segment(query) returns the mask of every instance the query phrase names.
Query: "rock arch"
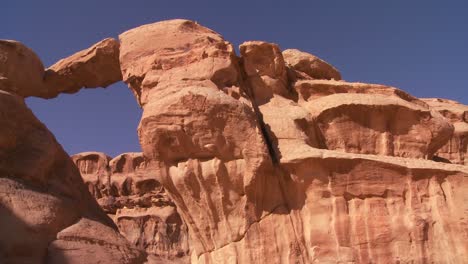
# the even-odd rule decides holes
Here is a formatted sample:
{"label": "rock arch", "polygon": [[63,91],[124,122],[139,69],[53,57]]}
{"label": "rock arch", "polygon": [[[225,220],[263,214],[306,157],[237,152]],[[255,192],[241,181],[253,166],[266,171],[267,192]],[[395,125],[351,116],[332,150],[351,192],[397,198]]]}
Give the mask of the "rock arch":
{"label": "rock arch", "polygon": [[[164,187],[176,205],[190,235],[191,263],[257,263],[303,263],[326,262],[334,263],[427,262],[459,263],[468,257],[464,233],[466,225],[466,195],[463,191],[468,173],[466,166],[440,163],[431,160],[438,151],[452,158],[453,150],[439,150],[453,137],[454,125],[431,106],[433,102],[420,100],[390,86],[343,82],[338,71],[322,60],[295,50],[284,52],[275,44],[257,41],[242,43],[240,57],[235,54],[232,45],[215,32],[192,21],[178,19],[149,24],[127,31],[119,36],[120,50],[102,54],[85,51],[81,53],[110,58],[112,69],[119,67],[122,78],[132,90],[143,111],[138,130],[146,167]],[[61,63],[32,91],[28,87],[12,86],[17,75],[8,70],[0,85],[19,95],[51,97],[58,92],[75,92],[78,86],[106,86],[108,79],[104,69],[94,83],[80,77],[80,67],[94,67],[107,60],[91,60],[83,63]],[[407,114],[391,118],[394,109]],[[66,85],[47,85],[61,82],[48,79],[65,80]],[[456,122],[461,122],[463,114],[457,114]],[[460,139],[464,133],[455,133]],[[96,52],[98,45],[90,48]],[[72,69],[60,71],[61,67]]]}

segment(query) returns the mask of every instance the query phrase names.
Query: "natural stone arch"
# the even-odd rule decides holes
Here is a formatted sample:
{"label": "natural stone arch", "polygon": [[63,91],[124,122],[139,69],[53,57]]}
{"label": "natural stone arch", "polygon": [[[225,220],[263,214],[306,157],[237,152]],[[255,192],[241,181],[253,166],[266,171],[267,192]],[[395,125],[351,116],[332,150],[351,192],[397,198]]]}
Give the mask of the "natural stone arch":
{"label": "natural stone arch", "polygon": [[[235,55],[231,45],[218,34],[192,21],[172,20],[142,26],[121,34],[120,65],[124,80],[129,84],[144,112],[139,127],[140,142],[150,170],[171,195],[190,231],[191,262],[212,263],[227,262],[254,263],[260,261],[267,263],[360,262],[462,262],[467,256],[463,234],[466,221],[464,206],[467,169],[460,165],[436,163],[426,159],[453,133],[453,126],[425,103],[394,88],[332,80],[317,81],[313,78],[339,79],[337,72],[329,67],[319,74],[311,74],[310,70],[326,65],[307,55],[304,67],[292,61],[287,66],[278,45],[264,42],[247,42],[242,45],[240,58]],[[378,119],[371,118],[370,126],[358,118],[360,112],[372,109],[384,114],[386,101],[394,101],[416,111],[424,112],[423,118],[411,118],[409,128],[419,123],[425,133],[407,134],[401,145],[407,144],[404,158],[391,156],[391,151],[376,152],[355,146],[369,143],[367,133],[347,133],[346,127],[356,121],[366,127],[392,138],[392,131]],[[317,120],[322,110],[341,107],[333,98],[352,98],[344,104],[355,105],[355,100],[366,107],[344,112],[336,118]],[[331,137],[322,128],[339,128],[340,133],[330,133],[340,144],[339,148],[329,147],[323,140]],[[419,141],[431,146],[431,151],[410,146],[417,136]],[[408,122],[404,116],[391,122]],[[299,54],[299,64],[305,58]]]}

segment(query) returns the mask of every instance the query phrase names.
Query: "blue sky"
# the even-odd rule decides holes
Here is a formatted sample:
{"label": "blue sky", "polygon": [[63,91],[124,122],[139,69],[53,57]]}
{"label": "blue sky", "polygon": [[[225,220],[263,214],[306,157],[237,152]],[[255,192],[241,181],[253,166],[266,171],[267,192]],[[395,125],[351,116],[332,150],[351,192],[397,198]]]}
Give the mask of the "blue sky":
{"label": "blue sky", "polygon": [[[468,1],[338,1],[332,0],[310,1],[242,1],[198,1],[120,0],[40,1],[4,0],[2,4],[2,15],[0,19],[0,38],[19,40],[36,51],[46,66],[107,37],[117,37],[121,32],[146,23],[175,18],[185,18],[194,20],[220,33],[236,46],[246,40],[262,40],[277,43],[282,49],[297,48],[314,54],[329,62],[339,69],[344,80],[386,84],[398,87],[418,97],[435,97],[448,98],[468,104]],[[81,151],[98,150],[113,156],[123,152],[140,150],[136,130],[141,112],[129,90],[122,82],[104,89],[87,89],[73,95],[61,95],[53,100],[27,99],[27,103],[39,118],[47,125],[70,155]]]}

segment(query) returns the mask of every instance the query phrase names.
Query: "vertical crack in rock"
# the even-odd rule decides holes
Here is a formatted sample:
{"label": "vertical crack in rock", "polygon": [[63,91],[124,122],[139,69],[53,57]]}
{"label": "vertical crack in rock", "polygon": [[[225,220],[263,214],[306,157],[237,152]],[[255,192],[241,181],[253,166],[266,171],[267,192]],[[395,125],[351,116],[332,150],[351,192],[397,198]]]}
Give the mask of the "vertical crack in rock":
{"label": "vertical crack in rock", "polygon": [[239,61],[240,75],[240,86],[242,90],[246,93],[252,105],[252,107],[256,116],[257,122],[265,142],[272,161],[274,165],[278,165],[279,163],[278,147],[273,144],[273,140],[270,135],[269,129],[263,119],[263,116],[255,99],[252,88],[250,84],[247,80],[247,74],[244,67],[243,59],[241,57]]}
{"label": "vertical crack in rock", "polygon": [[[247,95],[252,105],[256,118],[269,153],[275,170],[274,170],[279,179],[279,188],[281,192],[281,197],[283,198],[284,204],[288,212],[288,218],[294,232],[294,238],[297,244],[300,248],[300,257],[303,263],[307,263],[308,254],[303,240],[299,239],[294,222],[291,215],[291,206],[288,201],[285,188],[286,182],[285,182],[289,177],[286,169],[281,166],[278,145],[275,145],[269,127],[265,122],[263,118],[263,115],[255,99],[253,89],[247,78],[247,74],[244,65],[242,56],[239,61],[240,75],[240,86]],[[247,233],[248,228],[245,233]]]}

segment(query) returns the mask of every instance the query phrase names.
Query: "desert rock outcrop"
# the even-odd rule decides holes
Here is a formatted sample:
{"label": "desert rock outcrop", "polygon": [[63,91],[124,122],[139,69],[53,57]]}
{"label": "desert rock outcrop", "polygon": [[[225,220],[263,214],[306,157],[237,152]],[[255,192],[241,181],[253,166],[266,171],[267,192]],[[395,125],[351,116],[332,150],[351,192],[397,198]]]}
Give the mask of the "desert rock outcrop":
{"label": "desert rock outcrop", "polygon": [[[429,158],[448,141],[453,132],[453,125],[425,103],[394,88],[382,86],[321,80],[291,79],[278,45],[260,42],[248,42],[241,45],[241,57],[237,65],[230,51],[214,58],[197,51],[229,46],[219,35],[190,21],[176,20],[152,24],[131,30],[121,35],[121,61],[124,78],[136,95],[144,111],[139,127],[140,142],[144,153],[160,181],[174,200],[189,229],[193,263],[254,263],[260,260],[266,263],[341,263],[429,262],[460,262],[467,254],[462,233],[466,224],[463,210],[457,210],[466,197],[458,186],[466,186],[467,169],[463,166],[447,165],[422,160]],[[222,65],[231,78],[229,82],[214,82],[210,71],[200,74],[199,70],[206,67],[217,69]],[[309,82],[313,86],[315,81],[326,82],[321,96],[305,86],[298,82]],[[151,52],[158,35],[167,28],[170,34]],[[405,113],[405,118],[392,117],[394,111]],[[185,46],[197,49],[170,48],[169,43],[176,47]],[[378,138],[385,138],[384,143],[374,146]],[[145,39],[137,47],[135,39]],[[203,41],[208,34],[214,41]],[[139,68],[135,61],[145,62]],[[231,90],[240,95],[233,98]],[[365,112],[369,121],[362,117]]]}
{"label": "desert rock outcrop", "polygon": [[114,83],[122,80],[119,62],[119,42],[111,38],[107,38],[95,44],[91,47],[76,53],[59,61],[47,69],[44,78],[45,85],[48,91],[47,98],[55,97],[61,93],[75,93],[82,88],[89,88],[106,87]]}
{"label": "desert rock outcrop", "polygon": [[287,74],[287,68],[279,47],[275,44],[258,41],[250,41],[242,44],[239,48],[242,55],[242,67],[248,85],[256,104],[262,104],[272,98],[274,94],[281,95],[285,97],[289,96]]}
{"label": "desert rock outcrop", "polygon": [[311,54],[295,49],[287,49],[282,52],[284,59],[294,70],[299,72],[298,76],[300,78],[305,75],[314,79],[328,79],[341,80],[341,75],[338,70],[331,65],[317,57]]}
{"label": "desert rock outcrop", "polygon": [[[397,89],[378,85],[351,83],[347,83],[343,81],[313,80],[302,80],[281,85],[283,89],[278,92],[272,91],[267,100],[255,91],[264,91],[266,87],[276,87],[278,85],[259,83],[251,73],[247,79],[265,122],[271,129],[270,136],[282,142],[290,142],[297,145],[297,139],[302,141],[313,147],[354,153],[371,154],[417,158],[431,158],[437,150],[445,144],[453,133],[453,126],[442,115],[428,107],[425,103]],[[273,71],[265,74],[265,69],[279,69],[275,80],[283,80],[286,73],[284,66],[284,61],[280,52],[273,53],[264,49],[257,52],[247,52],[258,46],[269,47],[279,50],[275,44],[256,42],[248,42],[239,46],[246,71],[266,75],[270,79],[274,76]],[[283,62],[283,68],[271,66],[278,62]],[[292,87],[288,93],[287,87]],[[279,113],[278,109],[284,110]]]}
{"label": "desert rock outcrop", "polygon": [[124,153],[112,159],[103,153],[97,152],[86,152],[73,155],[72,158],[79,170],[90,192],[98,202],[101,207],[114,221],[122,235],[134,246],[163,261],[177,260],[186,261],[189,249],[187,228],[176,211],[176,207],[154,175],[147,167],[142,153]]}
{"label": "desert rock outcrop", "polygon": [[141,105],[147,104],[156,93],[165,92],[169,93],[173,86],[186,86],[191,84],[206,83],[220,87],[228,87],[236,84],[238,80],[237,62],[232,45],[224,40],[219,34],[192,21],[177,19],[150,24],[141,26],[123,33],[118,37],[121,43],[120,58],[123,80],[131,87]]}
{"label": "desert rock outcrop", "polygon": [[[266,144],[259,128],[255,112],[250,102],[243,96],[244,92],[239,86],[240,74],[231,44],[223,40],[221,36],[191,21],[175,20],[140,27],[124,33],[120,36],[121,44],[121,60],[124,79],[138,96],[143,108],[143,115],[139,127],[139,135],[144,154],[153,168],[159,180],[171,195],[188,227],[193,249],[192,256],[196,259],[206,252],[210,252],[241,239],[250,226],[275,209],[279,198],[273,193],[280,193],[274,177],[270,177],[272,168]],[[154,48],[149,43],[161,43],[149,58],[143,58],[142,52]],[[272,199],[264,199],[256,193],[271,189]],[[148,44],[143,47],[134,45],[132,39],[144,39]],[[136,67],[131,65],[141,57],[145,67]],[[167,71],[157,68],[153,70],[149,65],[166,65]],[[171,33],[164,35],[165,41],[160,41],[159,36],[167,30]],[[232,97],[230,90],[238,91],[239,97]],[[137,83],[131,80],[141,79]],[[155,33],[148,34],[149,29]]]}
{"label": "desert rock outcrop", "polygon": [[468,150],[468,106],[464,105],[452,100],[432,98],[421,99],[428,104],[433,109],[440,112],[444,117],[452,123],[454,127],[454,132],[448,143],[437,151],[436,155],[453,163],[468,165],[468,157],[466,157]]}
{"label": "desert rock outcrop", "polygon": [[[3,92],[5,113],[4,126],[12,128],[0,130],[0,149],[5,152],[0,168],[7,182],[0,187],[40,208],[25,218],[24,202],[12,203],[10,198],[1,200],[1,206],[18,213],[23,221],[40,221],[34,225],[46,230],[34,233],[29,246],[38,257],[47,249],[51,263],[60,263],[60,257],[88,259],[86,252],[97,252],[96,260],[117,263],[140,263],[143,255],[124,241],[104,212],[111,216],[123,236],[133,245],[149,254],[148,261],[188,261],[195,263],[461,263],[468,259],[467,204],[468,169],[466,165],[466,106],[442,99],[418,99],[396,88],[383,85],[345,82],[334,67],[310,54],[295,50],[282,51],[278,45],[260,41],[243,42],[238,58],[232,45],[219,34],[192,21],[177,19],[140,26],[119,35],[120,44],[111,53],[113,70],[120,68],[122,80],[128,84],[143,112],[138,128],[138,134],[143,153],[125,153],[112,159],[103,153],[90,152],[73,155],[74,166],[50,133],[23,107],[11,107],[5,103],[22,105],[21,98]],[[103,86],[111,83],[102,67],[94,67],[92,57],[80,62],[81,55],[75,55],[53,67],[61,76],[60,91],[75,91],[78,86]],[[25,243],[21,238],[29,234],[15,218],[2,219],[1,231],[19,230],[19,241],[0,241],[16,258],[24,256],[13,245]],[[0,65],[2,80],[16,80],[11,73]],[[95,75],[83,74],[77,69],[82,66],[95,70]],[[114,67],[116,53],[121,66]],[[55,193],[53,199],[39,196]],[[25,191],[21,184],[34,186]],[[70,212],[63,215],[50,210]],[[94,203],[88,192],[99,202]],[[12,122],[17,119],[32,122]],[[35,199],[23,199],[31,194]],[[86,186],[79,178],[80,172]]]}
{"label": "desert rock outcrop", "polygon": [[89,48],[78,52],[70,56],[59,61],[50,67],[45,69],[39,57],[30,49],[21,43],[16,41],[8,40],[0,40],[0,89],[14,93],[22,97],[28,97],[32,96],[44,98],[53,98],[57,96],[61,93],[75,93],[82,88],[89,88],[106,87],[114,83],[122,80],[119,61],[119,42],[111,38],[107,38],[95,44]]}
{"label": "desert rock outcrop", "polygon": [[43,63],[34,51],[19,42],[11,40],[0,40],[0,90],[12,92],[22,97],[35,96],[41,96],[45,94],[46,90],[43,83],[44,69]]}
{"label": "desert rock outcrop", "polygon": [[0,157],[0,263],[136,263],[141,263],[145,258],[144,254],[131,246],[117,231],[110,218],[105,215],[87,190],[75,165],[43,124],[38,121],[19,96],[0,90]]}

